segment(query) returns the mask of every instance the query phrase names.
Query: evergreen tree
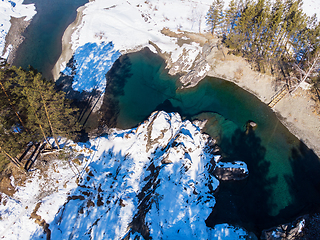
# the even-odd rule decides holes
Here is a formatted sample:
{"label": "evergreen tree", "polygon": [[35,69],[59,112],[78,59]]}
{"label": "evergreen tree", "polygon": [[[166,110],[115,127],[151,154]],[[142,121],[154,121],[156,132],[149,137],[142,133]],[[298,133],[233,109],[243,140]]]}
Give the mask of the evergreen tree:
{"label": "evergreen tree", "polygon": [[47,141],[47,137],[54,137],[58,148],[57,136],[61,136],[70,138],[80,128],[75,116],[75,109],[71,108],[63,92],[56,91],[54,87],[54,83],[43,80],[41,74],[30,71],[25,71],[20,68],[12,67],[10,68],[4,68],[0,70],[0,138],[0,150],[2,161],[5,157],[16,164],[16,156],[23,151],[29,142],[37,143],[41,141]]}
{"label": "evergreen tree", "polygon": [[266,52],[268,38],[271,38],[268,34],[267,35],[270,16],[270,2],[267,0],[268,1],[262,0],[258,0],[256,7],[256,13],[253,19],[252,43],[251,49],[252,55],[253,55],[252,60],[256,61],[258,69],[261,71],[265,72]]}
{"label": "evergreen tree", "polygon": [[214,0],[211,6],[210,7],[206,17],[206,22],[210,29],[211,34],[213,35],[215,31],[216,32],[217,32],[221,30],[223,15],[223,10],[224,4],[223,0]]}
{"label": "evergreen tree", "polygon": [[225,12],[224,17],[224,35],[226,35],[231,34],[234,30],[234,26],[235,28],[236,21],[239,16],[239,2],[236,0],[231,0],[229,3],[228,7]]}
{"label": "evergreen tree", "polygon": [[29,73],[31,81],[26,84],[23,93],[26,97],[28,99],[28,103],[31,107],[29,111],[29,118],[31,123],[36,123],[39,127],[40,130],[39,135],[41,134],[45,137],[46,136],[52,136],[55,140],[57,147],[59,147],[57,139],[57,136],[61,136],[70,138],[74,133],[80,129],[75,116],[76,110],[71,108],[69,103],[65,98],[65,93],[56,91],[53,83],[43,80],[41,74],[36,74],[31,71]]}
{"label": "evergreen tree", "polygon": [[284,6],[282,2],[282,0],[277,0],[272,7],[268,29],[267,34],[269,37],[266,42],[266,55],[269,61],[272,54],[281,38],[282,32],[284,28],[283,24]]}

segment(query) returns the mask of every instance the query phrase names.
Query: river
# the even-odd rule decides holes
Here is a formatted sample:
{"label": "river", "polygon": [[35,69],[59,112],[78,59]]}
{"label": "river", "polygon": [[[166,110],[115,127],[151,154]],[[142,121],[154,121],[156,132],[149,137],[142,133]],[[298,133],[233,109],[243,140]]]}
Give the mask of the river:
{"label": "river", "polygon": [[77,14],[76,9],[89,1],[87,0],[54,0],[56,1],[48,0],[24,0],[25,4],[35,3],[37,13],[32,20],[31,24],[27,28],[23,35],[25,39],[18,49],[14,60],[13,65],[20,66],[26,69],[30,65],[42,73],[45,78],[52,79],[52,69],[61,54],[62,48],[61,40],[65,30],[75,19]]}

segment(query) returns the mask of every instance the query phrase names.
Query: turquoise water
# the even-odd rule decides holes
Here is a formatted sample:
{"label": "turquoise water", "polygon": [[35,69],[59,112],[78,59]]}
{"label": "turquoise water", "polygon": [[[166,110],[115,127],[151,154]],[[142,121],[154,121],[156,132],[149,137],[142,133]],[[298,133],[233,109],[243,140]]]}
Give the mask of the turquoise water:
{"label": "turquoise water", "polygon": [[[242,225],[252,231],[259,232],[264,228],[288,221],[304,211],[308,211],[319,206],[319,191],[320,181],[309,176],[320,173],[319,160],[313,152],[307,148],[283,126],[274,113],[264,104],[255,97],[232,83],[219,79],[207,77],[194,88],[181,89],[178,80],[178,76],[170,76],[165,68],[164,60],[145,49],[141,51],[121,57],[107,75],[107,85],[103,111],[107,125],[122,128],[130,128],[136,126],[150,115],[154,110],[162,110],[179,112],[184,119],[209,119],[204,131],[218,140],[225,157],[231,160],[241,160],[247,163],[250,173],[249,177],[244,181],[222,183],[219,191],[216,195],[217,199],[217,204],[207,221],[208,226],[225,222]],[[258,125],[257,129],[246,134],[245,125],[248,120],[255,121]],[[308,185],[308,192],[304,190]]]}
{"label": "turquoise water", "polygon": [[13,63],[14,65],[26,68],[30,65],[43,73],[45,78],[52,79],[51,71],[61,53],[62,49],[61,40],[64,32],[68,25],[76,19],[76,9],[89,1],[87,0],[54,0],[56,1],[48,0],[25,0],[24,4],[35,3],[37,13],[32,20],[32,21],[24,33],[25,40],[20,46],[17,52],[16,57]]}

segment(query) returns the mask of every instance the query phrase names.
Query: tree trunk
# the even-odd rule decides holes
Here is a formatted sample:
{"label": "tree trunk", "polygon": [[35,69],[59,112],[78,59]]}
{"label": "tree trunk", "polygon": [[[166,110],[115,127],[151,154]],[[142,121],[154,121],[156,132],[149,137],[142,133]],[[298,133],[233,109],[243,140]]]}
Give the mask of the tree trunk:
{"label": "tree trunk", "polygon": [[9,158],[12,163],[18,167],[20,167],[20,164],[18,160],[17,159],[13,157],[8,153],[4,150],[3,150],[1,146],[0,147],[0,151],[1,151]]}
{"label": "tree trunk", "polygon": [[305,75],[304,77],[291,92],[293,94],[299,87],[302,83],[306,81],[306,80],[309,76],[313,70],[316,64],[320,57],[318,54],[314,60],[311,67],[310,67],[308,71]]}
{"label": "tree trunk", "polygon": [[46,104],[43,97],[41,93],[40,93],[42,101],[43,101],[43,103],[45,110],[46,116],[48,120],[51,131],[56,144],[58,148],[59,149],[60,149],[56,136],[55,136],[53,128],[50,120],[48,111],[46,105]]}
{"label": "tree trunk", "polygon": [[42,124],[41,126],[40,121],[38,117],[36,112],[34,111],[35,116],[38,122],[39,127],[43,135],[45,141],[52,147],[51,145],[47,139],[47,138],[43,129]]}

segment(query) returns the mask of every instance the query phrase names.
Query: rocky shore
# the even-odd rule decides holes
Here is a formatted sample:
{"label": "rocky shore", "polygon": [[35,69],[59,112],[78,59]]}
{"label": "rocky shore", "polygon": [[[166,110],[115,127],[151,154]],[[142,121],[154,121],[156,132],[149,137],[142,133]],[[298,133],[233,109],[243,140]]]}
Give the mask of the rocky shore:
{"label": "rocky shore", "polygon": [[32,20],[25,21],[25,17],[18,18],[12,17],[11,17],[10,21],[11,25],[10,29],[6,37],[4,52],[5,53],[9,51],[8,57],[7,58],[7,62],[11,64],[12,64],[19,46],[23,42],[24,38],[22,34],[29,25],[31,21]]}

